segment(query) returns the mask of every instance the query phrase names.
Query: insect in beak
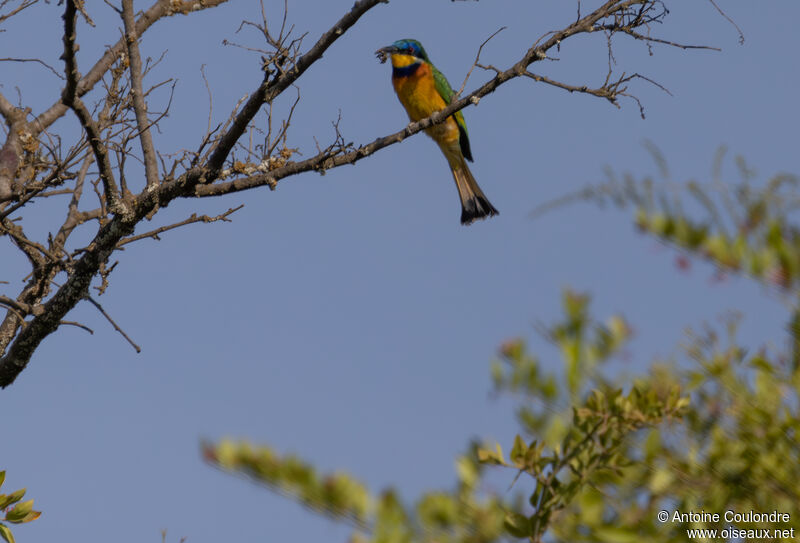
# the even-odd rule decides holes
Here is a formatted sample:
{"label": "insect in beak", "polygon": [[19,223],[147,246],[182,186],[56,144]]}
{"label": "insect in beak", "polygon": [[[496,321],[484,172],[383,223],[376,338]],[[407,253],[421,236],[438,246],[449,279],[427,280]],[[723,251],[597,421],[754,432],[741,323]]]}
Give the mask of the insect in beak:
{"label": "insect in beak", "polygon": [[395,53],[399,51],[396,46],[392,45],[393,46],[382,47],[384,48],[378,49],[375,53],[377,58],[379,59],[380,63],[385,63],[387,59],[387,55]]}

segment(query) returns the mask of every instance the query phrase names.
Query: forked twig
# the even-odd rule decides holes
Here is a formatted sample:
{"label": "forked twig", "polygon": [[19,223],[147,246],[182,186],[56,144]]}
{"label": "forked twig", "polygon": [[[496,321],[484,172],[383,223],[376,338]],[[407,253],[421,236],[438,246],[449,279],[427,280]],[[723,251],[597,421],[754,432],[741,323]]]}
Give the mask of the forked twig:
{"label": "forked twig", "polygon": [[501,32],[508,28],[504,25],[492,34],[485,40],[481,44],[478,49],[475,60],[470,68],[463,81],[461,86],[455,96],[459,97],[464,90],[469,79],[475,67],[479,66],[480,58],[481,53],[484,46],[492,39]]}

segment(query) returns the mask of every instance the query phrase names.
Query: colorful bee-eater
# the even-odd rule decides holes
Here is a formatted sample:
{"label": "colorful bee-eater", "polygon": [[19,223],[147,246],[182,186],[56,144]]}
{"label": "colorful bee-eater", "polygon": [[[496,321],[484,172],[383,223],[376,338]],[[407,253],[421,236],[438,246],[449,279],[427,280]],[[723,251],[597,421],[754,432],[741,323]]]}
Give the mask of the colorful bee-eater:
{"label": "colorful bee-eater", "polygon": [[[405,38],[375,52],[382,63],[386,60],[386,54],[390,55],[393,68],[392,77],[393,86],[410,119],[415,122],[427,117],[450,104],[455,94],[445,77],[431,62],[421,44],[415,40]],[[461,201],[462,209],[461,224],[470,224],[475,220],[498,214],[481,190],[469,169],[466,160],[473,161],[466,126],[461,110],[443,122],[426,129],[427,134],[434,139],[445,156],[451,169]]]}

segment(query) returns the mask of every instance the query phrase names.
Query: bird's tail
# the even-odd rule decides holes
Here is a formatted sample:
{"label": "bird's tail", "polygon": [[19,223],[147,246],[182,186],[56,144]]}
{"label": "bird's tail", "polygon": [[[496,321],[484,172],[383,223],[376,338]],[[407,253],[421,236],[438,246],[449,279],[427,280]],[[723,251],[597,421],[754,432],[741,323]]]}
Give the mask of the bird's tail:
{"label": "bird's tail", "polygon": [[467,225],[478,219],[482,219],[499,214],[497,210],[489,201],[480,188],[472,174],[459,148],[447,149],[442,147],[451,169],[459,194],[462,206],[461,223]]}

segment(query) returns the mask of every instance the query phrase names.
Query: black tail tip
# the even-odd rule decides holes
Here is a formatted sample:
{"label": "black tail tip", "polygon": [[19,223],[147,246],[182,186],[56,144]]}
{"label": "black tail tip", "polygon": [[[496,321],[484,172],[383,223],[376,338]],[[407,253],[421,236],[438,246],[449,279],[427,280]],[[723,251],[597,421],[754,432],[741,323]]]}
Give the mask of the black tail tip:
{"label": "black tail tip", "polygon": [[498,211],[485,197],[475,196],[465,202],[462,202],[461,224],[468,225],[479,219],[484,219],[488,217],[498,215]]}

